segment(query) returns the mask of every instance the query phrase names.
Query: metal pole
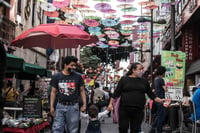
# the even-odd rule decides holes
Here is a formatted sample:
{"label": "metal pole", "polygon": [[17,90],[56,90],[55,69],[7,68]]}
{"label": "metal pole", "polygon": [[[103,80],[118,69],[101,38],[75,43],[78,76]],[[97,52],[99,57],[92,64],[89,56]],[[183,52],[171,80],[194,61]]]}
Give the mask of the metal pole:
{"label": "metal pole", "polygon": [[105,74],[106,82],[106,86],[107,88],[108,80],[108,72],[107,74],[108,66],[108,48],[110,47],[107,47],[106,50],[106,69]]}
{"label": "metal pole", "polygon": [[150,35],[151,39],[150,42],[151,46],[150,44],[151,48],[150,46],[151,52],[150,50],[151,54],[150,59],[150,65],[151,63],[150,68],[151,66],[150,71],[151,75],[151,79],[150,80],[152,86],[153,82],[153,9],[151,9],[151,20],[150,31],[151,37]]}
{"label": "metal pole", "polygon": [[173,0],[171,0],[171,50],[174,51],[175,49],[175,1]]}

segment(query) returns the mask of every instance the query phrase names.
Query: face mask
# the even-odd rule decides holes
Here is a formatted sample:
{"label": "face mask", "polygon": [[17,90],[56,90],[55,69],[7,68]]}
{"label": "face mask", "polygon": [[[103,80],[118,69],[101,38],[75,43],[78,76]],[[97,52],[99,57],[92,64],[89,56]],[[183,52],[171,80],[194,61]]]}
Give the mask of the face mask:
{"label": "face mask", "polygon": [[75,72],[75,69],[73,68],[68,68],[68,70],[70,73]]}
{"label": "face mask", "polygon": [[137,71],[136,74],[137,77],[142,77],[143,76],[143,72],[141,71]]}

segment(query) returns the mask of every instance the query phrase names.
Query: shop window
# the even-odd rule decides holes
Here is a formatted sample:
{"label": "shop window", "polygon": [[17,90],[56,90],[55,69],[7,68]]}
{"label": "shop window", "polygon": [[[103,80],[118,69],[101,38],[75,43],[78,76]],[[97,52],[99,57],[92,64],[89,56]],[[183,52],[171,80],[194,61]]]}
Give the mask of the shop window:
{"label": "shop window", "polygon": [[21,3],[21,0],[18,0],[17,5],[17,14],[21,16],[21,11],[22,13],[21,9],[22,5]]}

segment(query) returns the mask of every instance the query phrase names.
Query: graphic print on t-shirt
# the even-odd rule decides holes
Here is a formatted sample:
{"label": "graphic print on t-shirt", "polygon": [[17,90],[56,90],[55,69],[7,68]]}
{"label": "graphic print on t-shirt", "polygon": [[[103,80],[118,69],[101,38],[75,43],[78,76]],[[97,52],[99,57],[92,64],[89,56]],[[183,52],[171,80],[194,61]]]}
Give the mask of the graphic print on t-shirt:
{"label": "graphic print on t-shirt", "polygon": [[65,81],[59,82],[59,85],[58,83],[60,93],[68,96],[73,94],[74,93],[76,89],[76,85],[75,81],[71,80],[67,80]]}

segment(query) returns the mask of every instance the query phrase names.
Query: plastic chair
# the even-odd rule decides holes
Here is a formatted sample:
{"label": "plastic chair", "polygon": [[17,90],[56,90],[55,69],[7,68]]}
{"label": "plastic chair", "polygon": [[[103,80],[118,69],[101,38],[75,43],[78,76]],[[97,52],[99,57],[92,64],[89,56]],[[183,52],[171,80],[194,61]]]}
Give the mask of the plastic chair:
{"label": "plastic chair", "polygon": [[200,133],[198,131],[198,127],[200,127],[200,121],[198,120],[197,119],[196,112],[196,108],[195,103],[191,101],[192,105],[192,110],[194,117],[194,121],[192,123],[192,133]]}

